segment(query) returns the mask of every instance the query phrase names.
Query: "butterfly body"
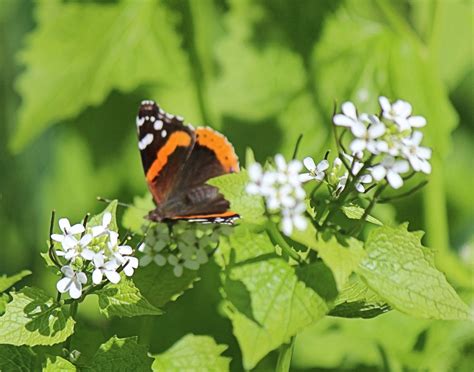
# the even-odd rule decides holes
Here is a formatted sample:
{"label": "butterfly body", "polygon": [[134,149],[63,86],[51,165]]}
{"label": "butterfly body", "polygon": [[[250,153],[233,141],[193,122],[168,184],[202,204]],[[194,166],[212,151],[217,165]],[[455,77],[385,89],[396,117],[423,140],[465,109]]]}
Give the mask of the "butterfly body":
{"label": "butterfly body", "polygon": [[152,101],[142,101],[136,120],[138,137],[138,146],[140,151],[146,179],[150,191],[157,207],[149,213],[148,218],[153,221],[182,220],[205,222],[231,223],[239,215],[229,210],[230,205],[217,188],[206,184],[209,179],[225,174],[239,171],[238,159],[232,146],[223,135],[207,127],[200,127],[196,129],[189,125],[184,124],[183,118],[167,113]]}

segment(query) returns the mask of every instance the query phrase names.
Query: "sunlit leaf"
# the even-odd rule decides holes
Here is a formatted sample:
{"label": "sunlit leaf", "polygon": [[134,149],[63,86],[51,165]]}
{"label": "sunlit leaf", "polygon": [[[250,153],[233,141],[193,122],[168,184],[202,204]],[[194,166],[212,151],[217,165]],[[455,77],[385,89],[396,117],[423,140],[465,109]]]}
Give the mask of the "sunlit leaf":
{"label": "sunlit leaf", "polygon": [[[76,115],[86,107],[100,104],[114,89],[126,92],[131,91],[146,83],[160,83],[164,88],[168,85],[174,86],[182,80],[189,78],[185,57],[180,48],[180,42],[173,28],[172,16],[161,3],[148,1],[123,1],[108,3],[78,3],[55,0],[38,2],[35,17],[37,26],[29,38],[25,48],[20,54],[20,58],[26,69],[17,82],[17,89],[24,101],[20,110],[17,129],[10,144],[13,150],[18,151],[50,125]],[[87,27],[76,27],[78,18]]]}
{"label": "sunlit leaf", "polygon": [[386,226],[375,229],[369,234],[365,247],[368,255],[362,261],[357,271],[365,280],[371,289],[375,291],[388,303],[396,309],[416,317],[436,319],[466,320],[472,316],[469,309],[446,280],[444,274],[437,270],[434,264],[434,252],[428,248],[422,246],[420,241],[421,237],[420,233],[409,232],[406,224],[398,227],[390,227]]}
{"label": "sunlit leaf", "polygon": [[6,306],[5,313],[0,319],[0,342],[13,345],[27,345],[31,346],[40,345],[52,345],[64,341],[73,333],[75,321],[70,316],[68,305],[57,305],[54,300],[38,288],[24,287],[21,291],[10,293],[13,298]]}
{"label": "sunlit leaf", "polygon": [[200,371],[228,371],[229,367],[230,359],[220,355],[227,349],[227,345],[218,345],[210,336],[200,336],[189,334],[178,341],[169,349],[162,354],[156,355],[152,367],[153,371],[185,372]]}

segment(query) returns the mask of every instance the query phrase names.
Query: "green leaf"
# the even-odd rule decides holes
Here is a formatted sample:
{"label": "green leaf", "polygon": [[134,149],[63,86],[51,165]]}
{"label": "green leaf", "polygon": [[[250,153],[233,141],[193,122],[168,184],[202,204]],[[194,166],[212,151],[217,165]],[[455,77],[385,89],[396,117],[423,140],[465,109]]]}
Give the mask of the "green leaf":
{"label": "green leaf", "polygon": [[148,222],[145,218],[149,211],[153,210],[155,206],[152,200],[152,196],[149,192],[142,197],[136,196],[133,200],[133,207],[127,208],[123,214],[122,223],[123,227],[135,233],[139,234],[143,234],[142,226]]}
{"label": "green leaf", "polygon": [[20,291],[11,293],[13,300],[6,305],[5,313],[0,319],[0,342],[13,345],[27,345],[31,346],[40,345],[53,345],[64,341],[73,333],[75,321],[70,317],[69,306],[66,305],[58,306],[53,299],[44,293],[41,289],[29,287],[25,287]]}
{"label": "green leaf", "polygon": [[16,283],[21,280],[25,277],[29,275],[31,275],[31,271],[27,270],[24,270],[19,273],[12,276],[8,277],[4,275],[0,277],[0,293],[4,292],[5,291]]}
{"label": "green leaf", "polygon": [[[363,215],[365,210],[361,207],[357,205],[351,204],[352,205],[347,205],[342,207],[342,212],[350,219],[360,220],[361,219]],[[383,223],[374,217],[370,216],[367,216],[366,221],[372,223],[376,225],[382,226],[384,224]]]}
{"label": "green leaf", "polygon": [[[15,151],[19,151],[30,141],[52,124],[75,116],[87,106],[98,106],[114,90],[129,92],[145,84],[159,83],[164,90],[172,91],[190,80],[186,57],[180,47],[181,43],[174,30],[172,14],[160,2],[140,1],[122,1],[110,3],[75,3],[54,0],[39,2],[35,8],[35,22],[37,26],[27,40],[26,48],[20,54],[20,61],[27,67],[16,83],[16,87],[22,98],[22,105],[20,109],[17,129],[10,144]],[[79,18],[87,27],[74,27]]]}
{"label": "green leaf", "polygon": [[444,275],[435,268],[434,261],[434,252],[428,248],[422,246],[420,241],[422,233],[416,232],[408,232],[406,224],[395,227],[382,226],[371,231],[365,245],[368,256],[362,260],[357,271],[365,280],[371,289],[375,291],[394,308],[410,315],[423,318],[442,319],[457,319],[462,320],[470,318],[470,310],[459,297],[447,281]]}
{"label": "green leaf", "polygon": [[112,219],[109,226],[109,229],[114,231],[118,231],[118,227],[116,219],[116,213],[118,202],[117,200],[113,200],[102,212],[98,214],[91,217],[88,222],[88,226],[101,225],[102,225],[102,221],[104,213],[110,212],[112,216]]}
{"label": "green leaf", "polygon": [[4,293],[0,295],[0,315],[3,315],[5,311],[6,306],[9,301],[9,297],[8,294]]}
{"label": "green leaf", "polygon": [[171,265],[167,265],[160,267],[154,264],[151,264],[146,267],[137,269],[133,280],[136,286],[144,297],[154,306],[159,308],[163,306],[167,303],[175,300],[186,290],[192,286],[193,282],[198,279],[196,271],[185,269],[181,277],[176,277],[173,272],[173,268]]}
{"label": "green leaf", "polygon": [[253,223],[259,223],[263,221],[264,207],[262,198],[258,196],[248,194],[245,189],[249,179],[246,171],[242,170],[241,172],[222,176],[212,179],[207,183],[209,184],[218,187],[220,191],[230,203],[232,210],[240,215],[243,221],[247,221]]}
{"label": "green leaf", "polygon": [[29,347],[23,346],[4,345],[0,345],[0,370],[3,371],[13,372],[14,371],[36,371],[41,369],[40,365],[40,361],[35,353]]}
{"label": "green leaf", "polygon": [[263,12],[257,3],[249,1],[233,1],[230,5],[230,9],[224,20],[228,30],[219,41],[216,46],[216,56],[221,72],[220,78],[216,83],[214,92],[215,102],[222,112],[249,120],[259,120],[276,114],[286,107],[288,101],[305,85],[305,71],[302,59],[299,55],[275,43],[264,45],[252,46],[251,39],[257,35],[252,35],[252,23],[258,20]]}
{"label": "green leaf", "polygon": [[145,347],[137,343],[137,337],[121,338],[114,336],[105,343],[101,345],[99,349],[94,356],[88,367],[92,370],[97,371],[111,372],[114,371],[150,371],[152,363],[152,359],[147,355],[147,351]]}
{"label": "green leaf", "polygon": [[230,358],[221,356],[222,352],[227,349],[227,345],[218,345],[210,336],[200,336],[189,334],[178,341],[169,349],[163,353],[155,356],[155,360],[152,366],[153,371],[165,371],[169,372],[192,371],[212,371],[221,372],[229,370]]}
{"label": "green leaf", "polygon": [[114,316],[123,317],[129,317],[145,315],[160,315],[162,311],[149,303],[143,296],[132,280],[127,278],[122,275],[122,279],[119,283],[115,284],[110,283],[100,290],[96,292],[99,298],[99,305],[101,313],[110,318]]}
{"label": "green leaf", "polygon": [[382,298],[376,293],[367,287],[367,286],[357,275],[353,275],[346,283],[337,297],[334,303],[334,306],[329,313],[329,315],[347,318],[372,318],[390,310],[390,308]]}
{"label": "green leaf", "polygon": [[44,366],[42,370],[42,372],[73,372],[77,371],[77,369],[74,364],[63,358],[58,356],[47,356],[45,365]]}
{"label": "green leaf", "polygon": [[366,254],[363,248],[363,243],[354,238],[348,237],[341,243],[333,236],[327,241],[320,239],[318,240],[317,249],[318,254],[333,273],[334,277],[336,281],[338,290],[341,291],[349,277],[358,266],[360,262],[366,255]]}
{"label": "green leaf", "polygon": [[[244,225],[234,228],[234,234],[230,236],[229,246],[223,245],[222,249],[233,249],[229,252],[229,262],[225,264],[227,277],[234,281],[239,281],[244,284],[250,296],[250,301],[242,301],[241,291],[226,293],[224,311],[233,324],[233,331],[239,343],[243,356],[244,368],[251,369],[268,353],[282,344],[288,342],[290,338],[310,324],[324,316],[327,311],[327,307],[325,303],[314,291],[299,280],[294,270],[286,261],[275,255],[275,249],[267,235],[262,233],[253,233]],[[252,319],[244,314],[253,314]],[[247,309],[241,309],[246,303]]]}

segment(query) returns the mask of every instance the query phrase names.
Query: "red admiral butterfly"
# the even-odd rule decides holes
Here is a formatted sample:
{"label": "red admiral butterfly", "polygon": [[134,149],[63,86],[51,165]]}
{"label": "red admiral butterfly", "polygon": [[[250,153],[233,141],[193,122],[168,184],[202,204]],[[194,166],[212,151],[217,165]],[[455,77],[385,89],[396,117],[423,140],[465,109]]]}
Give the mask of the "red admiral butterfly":
{"label": "red admiral butterfly", "polygon": [[230,204],[219,192],[217,188],[206,184],[209,179],[225,174],[239,171],[239,163],[233,147],[223,135],[207,127],[200,127],[195,129],[190,125],[185,125],[182,117],[168,114],[153,101],[142,101],[136,120],[140,152],[147,183],[156,205],[155,209],[149,212],[148,217],[152,221],[175,220],[184,220],[204,222],[230,223],[240,216],[229,210]]}

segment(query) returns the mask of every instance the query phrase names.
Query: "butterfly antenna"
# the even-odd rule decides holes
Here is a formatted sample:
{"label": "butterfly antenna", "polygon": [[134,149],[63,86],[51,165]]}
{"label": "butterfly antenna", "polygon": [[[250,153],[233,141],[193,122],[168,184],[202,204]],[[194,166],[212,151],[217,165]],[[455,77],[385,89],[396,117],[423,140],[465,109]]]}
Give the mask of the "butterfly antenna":
{"label": "butterfly antenna", "polygon": [[[128,208],[133,208],[145,211],[145,209],[137,207],[134,205],[125,203],[118,201],[117,200],[117,205]],[[96,199],[101,202],[103,202],[109,204],[115,200],[113,200],[109,199],[98,196]]]}

